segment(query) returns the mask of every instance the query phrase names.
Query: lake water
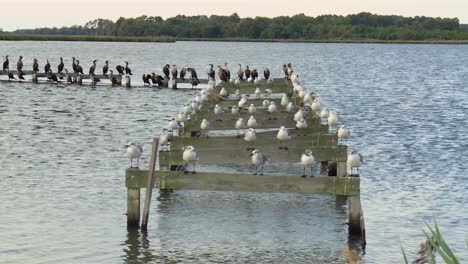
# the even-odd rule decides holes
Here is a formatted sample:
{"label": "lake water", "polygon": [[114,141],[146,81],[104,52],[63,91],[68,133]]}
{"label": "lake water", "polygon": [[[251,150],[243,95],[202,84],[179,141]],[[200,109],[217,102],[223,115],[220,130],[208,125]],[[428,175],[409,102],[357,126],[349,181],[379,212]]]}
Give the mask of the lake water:
{"label": "lake water", "polygon": [[[346,207],[336,207],[334,197],[290,194],[268,194],[178,191],[170,195],[155,194],[147,234],[126,229],[126,190],[124,184],[124,172],[129,163],[123,146],[130,140],[142,143],[146,150],[141,167],[147,167],[152,138],[166,125],[168,116],[174,116],[195,92],[136,88],[82,87],[44,84],[38,85],[0,82],[0,263],[346,263],[339,252],[348,246],[346,227]],[[98,59],[98,69],[108,59],[113,67],[127,59],[136,76],[151,72],[161,72],[161,66],[167,63],[195,67],[201,77],[208,64],[229,63],[233,72],[238,62],[260,68],[269,66],[274,77],[282,77],[281,64],[291,61],[305,88],[318,93],[323,104],[339,112],[352,131],[350,147],[363,153],[365,163],[361,170],[361,198],[365,215],[368,245],[363,260],[367,263],[402,263],[401,245],[413,258],[423,237],[424,220],[437,219],[446,239],[463,262],[468,262],[466,243],[468,232],[468,120],[468,45],[311,44],[183,42],[169,43],[4,42],[0,42],[0,57],[9,53],[13,67],[19,54],[25,58],[25,69],[30,70],[33,56],[43,63],[48,58],[55,70],[59,56],[63,56],[69,69],[72,55],[79,58],[86,72],[93,59]]]}

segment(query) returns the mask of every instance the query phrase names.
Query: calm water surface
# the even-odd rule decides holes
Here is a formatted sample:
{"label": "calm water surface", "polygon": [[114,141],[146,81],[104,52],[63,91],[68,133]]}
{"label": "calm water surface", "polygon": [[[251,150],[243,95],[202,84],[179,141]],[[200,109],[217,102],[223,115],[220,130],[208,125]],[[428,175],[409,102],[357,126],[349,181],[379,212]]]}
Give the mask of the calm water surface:
{"label": "calm water surface", "polygon": [[[311,195],[237,193],[182,191],[169,195],[156,195],[147,235],[126,229],[126,190],[124,186],[124,169],[129,166],[123,146],[130,140],[143,143],[146,151],[142,166],[147,167],[151,139],[194,93],[189,91],[160,90],[147,88],[119,88],[21,84],[0,82],[0,263],[346,263],[339,251],[348,246],[346,227],[346,207],[336,207],[334,198]],[[185,42],[168,43],[0,42],[0,55],[10,54],[12,66],[19,55],[25,56],[25,69],[31,68],[33,56],[43,62],[47,57],[55,68],[61,55],[69,66],[72,55],[80,58],[86,71],[93,59],[99,59],[98,68],[107,58],[113,66],[128,59],[136,76],[149,72],[161,72],[161,66],[167,63],[195,67],[201,76],[208,63],[221,64],[227,61],[232,67],[240,62],[259,68],[268,66],[276,77],[281,76],[280,64],[291,61],[306,88],[319,94],[323,104],[340,112],[353,134],[349,144],[365,156],[365,164],[362,168],[362,199],[367,231],[366,263],[402,263],[400,244],[412,258],[423,238],[423,220],[437,219],[445,236],[463,262],[468,261],[466,246],[468,219],[468,132],[468,46],[443,45],[302,44]]]}

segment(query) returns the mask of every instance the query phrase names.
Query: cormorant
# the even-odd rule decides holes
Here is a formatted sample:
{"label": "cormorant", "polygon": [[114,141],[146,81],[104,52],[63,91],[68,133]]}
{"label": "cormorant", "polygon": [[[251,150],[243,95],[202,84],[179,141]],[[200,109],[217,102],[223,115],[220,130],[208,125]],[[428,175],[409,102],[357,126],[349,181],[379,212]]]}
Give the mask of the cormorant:
{"label": "cormorant", "polygon": [[47,62],[45,66],[44,67],[44,71],[47,75],[49,72],[50,70],[51,72],[51,66],[47,58]]}
{"label": "cormorant", "polygon": [[186,68],[182,68],[180,72],[180,78],[181,80],[185,80],[186,70],[187,72]]}
{"label": "cormorant", "polygon": [[192,68],[187,68],[187,69],[191,74],[191,81],[192,89],[197,86],[200,82],[198,79],[196,71]]}
{"label": "cormorant", "polygon": [[213,78],[211,79],[215,80],[215,72],[213,68],[214,68],[213,64],[209,64],[210,68],[208,72],[208,79]]}
{"label": "cormorant", "polygon": [[126,68],[122,67],[124,66],[118,65],[117,64],[116,69],[120,75],[124,75],[124,69]]}
{"label": "cormorant", "polygon": [[22,58],[24,57],[20,56],[17,63],[17,67],[18,75],[20,71],[21,72],[23,67],[23,63]]}
{"label": "cormorant", "polygon": [[77,73],[84,74],[83,72],[83,68],[79,65],[80,61],[78,60],[76,60],[76,67]]}
{"label": "cormorant", "polygon": [[221,81],[224,82],[228,82],[229,80],[227,72],[225,69],[221,68],[222,67],[218,65],[218,75]]}
{"label": "cormorant", "polygon": [[285,75],[285,78],[289,79],[288,73],[288,69],[286,65],[287,64],[283,64],[283,71]]}
{"label": "cormorant", "polygon": [[177,78],[178,72],[177,67],[174,63],[174,65],[172,65],[171,72],[171,74],[174,80],[178,79]]}
{"label": "cormorant", "polygon": [[165,76],[169,77],[170,75],[170,66],[171,65],[167,64],[163,67],[163,72]]}
{"label": "cormorant", "polygon": [[126,60],[125,65],[126,63],[125,70],[126,75],[133,75],[130,68],[128,67],[128,63]]}
{"label": "cormorant", "polygon": [[251,72],[248,65],[247,64],[245,71],[245,75],[246,79],[249,79],[251,74]]}
{"label": "cormorant", "polygon": [[142,79],[144,83],[144,85],[149,84],[147,85],[151,85],[150,81],[151,79],[151,75],[149,74],[143,74]]}
{"label": "cormorant", "polygon": [[[117,80],[117,78],[113,76],[113,72],[114,71],[110,70],[109,78],[110,82],[111,80],[112,86],[116,86],[121,84],[121,81]],[[118,65],[121,67],[123,66]]]}
{"label": "cormorant", "polygon": [[39,67],[37,59],[34,59],[33,62],[33,71],[35,72],[39,72]]}
{"label": "cormorant", "polygon": [[266,80],[268,80],[270,76],[270,70],[267,68],[265,68],[264,71],[264,76]]}
{"label": "cormorant", "polygon": [[90,78],[92,82],[92,85],[96,85],[97,83],[101,81],[94,73],[90,73]]}
{"label": "cormorant", "polygon": [[254,68],[251,72],[251,73],[252,80],[256,80],[254,79],[258,78],[258,72],[256,68]]}
{"label": "cormorant", "polygon": [[242,65],[240,64],[238,64],[239,68],[237,72],[237,73],[239,80],[243,81],[244,72],[242,68]]}
{"label": "cormorant", "polygon": [[72,68],[74,72],[75,73],[79,72],[78,71],[75,57],[72,57]]}
{"label": "cormorant", "polygon": [[55,83],[58,83],[58,79],[55,73],[54,75],[50,69],[47,73],[47,78],[51,81]]}
{"label": "cormorant", "polygon": [[96,67],[96,64],[97,60],[94,60],[93,63],[94,64],[90,67],[89,72],[90,75],[94,75]]}
{"label": "cormorant", "polygon": [[64,66],[63,59],[64,58],[60,57],[60,62],[58,66],[58,73],[62,73],[64,69]]}
{"label": "cormorant", "polygon": [[227,78],[229,81],[231,77],[230,70],[228,68],[228,64],[227,61],[224,65],[224,70],[225,70],[227,74]]}
{"label": "cormorant", "polygon": [[153,86],[156,85],[158,85],[158,87],[162,87],[163,85],[163,79],[165,78],[161,77],[163,76],[157,75],[154,73],[152,73],[151,78],[151,80],[153,84]]}
{"label": "cormorant", "polygon": [[9,70],[9,57],[10,56],[6,55],[5,60],[3,63],[3,67],[2,69],[4,72],[8,70]]}
{"label": "cormorant", "polygon": [[103,67],[103,75],[107,75],[107,74],[109,67],[108,61],[106,59],[105,64]]}

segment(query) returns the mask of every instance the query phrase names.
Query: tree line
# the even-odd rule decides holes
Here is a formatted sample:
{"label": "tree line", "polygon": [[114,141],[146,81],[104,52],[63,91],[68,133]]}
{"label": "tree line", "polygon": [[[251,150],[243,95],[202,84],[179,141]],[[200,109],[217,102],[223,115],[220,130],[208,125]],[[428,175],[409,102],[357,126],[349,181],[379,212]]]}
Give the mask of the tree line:
{"label": "tree line", "polygon": [[181,15],[165,19],[158,16],[142,16],[134,18],[127,18],[121,17],[115,21],[104,19],[98,19],[88,22],[83,26],[76,26],[56,28],[19,29],[13,32],[17,34],[77,35],[123,36],[134,37],[148,37],[203,38],[234,38],[257,39],[359,39],[396,40],[468,40],[468,27],[460,24],[457,18],[437,18],[421,16],[407,17],[392,15],[379,15],[363,12],[362,13],[344,16],[332,15],[324,15],[313,17],[300,14],[293,16],[241,18],[235,13],[229,16],[210,15],[189,16]]}

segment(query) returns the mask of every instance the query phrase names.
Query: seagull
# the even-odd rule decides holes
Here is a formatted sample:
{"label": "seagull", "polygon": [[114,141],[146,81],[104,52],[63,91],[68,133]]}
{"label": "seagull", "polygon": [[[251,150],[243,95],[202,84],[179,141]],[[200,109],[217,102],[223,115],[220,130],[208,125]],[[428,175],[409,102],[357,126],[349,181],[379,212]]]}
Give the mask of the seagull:
{"label": "seagull", "polygon": [[283,126],[281,126],[277,134],[277,138],[279,141],[280,145],[279,149],[288,149],[288,147],[282,147],[282,145],[284,141],[288,142],[291,138],[292,137],[288,134],[288,130]]}
{"label": "seagull", "polygon": [[265,89],[265,92],[268,99],[273,92],[272,89],[268,88],[269,89]]}
{"label": "seagull", "polygon": [[256,120],[254,116],[250,116],[247,122],[247,126],[250,128],[256,128],[257,124]]}
{"label": "seagull", "polygon": [[334,126],[338,125],[339,122],[337,114],[335,111],[331,111],[329,114],[328,120],[328,124],[330,127],[334,127]]}
{"label": "seagull", "polygon": [[251,104],[248,109],[248,111],[251,115],[255,115],[256,111],[256,108],[254,104]]}
{"label": "seagull", "polygon": [[168,125],[169,129],[171,129],[173,133],[172,133],[174,136],[174,130],[176,130],[180,129],[180,124],[174,119],[176,118],[171,118],[169,121]]}
{"label": "seagull", "polygon": [[350,167],[351,169],[351,173],[352,175],[353,168],[357,168],[357,172],[359,172],[359,168],[363,163],[363,156],[356,151],[354,150],[348,155],[347,159],[347,163]]}
{"label": "seagull", "polygon": [[192,101],[190,105],[193,111],[199,110],[200,105],[195,101]]}
{"label": "seagull", "polygon": [[132,142],[130,142],[124,147],[127,147],[127,154],[131,161],[131,167],[129,168],[133,168],[133,159],[136,158],[137,160],[137,164],[136,168],[138,168],[139,163],[139,159],[141,156],[143,152],[143,149],[141,145],[138,145]]}
{"label": "seagull", "polygon": [[258,166],[261,166],[261,171],[260,175],[263,175],[263,170],[264,166],[268,160],[268,156],[257,149],[256,149],[252,151],[251,156],[251,161],[254,166],[255,164],[255,173],[253,173],[253,175],[257,175],[258,171]]}
{"label": "seagull", "polygon": [[159,144],[162,146],[167,146],[170,141],[172,141],[173,137],[172,134],[169,134],[167,129],[165,127],[160,134],[159,137]]}
{"label": "seagull", "polygon": [[320,101],[319,103],[318,99],[314,99],[314,100],[311,106],[312,111],[317,112],[320,110]]}
{"label": "seagull", "polygon": [[217,121],[222,121],[222,116],[224,112],[223,108],[218,104],[216,104],[214,108],[214,112],[217,116],[219,118],[215,120]]}
{"label": "seagull", "polygon": [[281,100],[281,106],[285,107],[289,104],[289,100],[286,94],[284,94]]}
{"label": "seagull", "polygon": [[[194,147],[192,146],[188,146],[183,148],[183,159],[186,163],[186,166],[187,168],[189,163],[193,163],[193,168],[192,173],[195,174],[195,164],[197,160],[198,162],[198,156],[196,151]],[[188,173],[187,169],[186,171],[185,169],[184,173]]]}
{"label": "seagull", "polygon": [[261,93],[261,91],[259,87],[258,86],[255,90],[254,95],[255,93],[256,97],[260,97]]}
{"label": "seagull", "polygon": [[301,108],[294,114],[294,118],[293,120],[297,122],[298,121],[302,118],[305,118],[305,110],[302,108]]}
{"label": "seagull", "polygon": [[296,128],[299,129],[304,129],[308,127],[306,120],[304,118],[300,118],[296,123]]}
{"label": "seagull", "polygon": [[270,101],[268,100],[264,100],[262,103],[263,107],[267,108],[270,104]]}
{"label": "seagull", "polygon": [[241,93],[239,89],[236,89],[235,93],[236,97],[239,97],[237,98],[241,97]]}
{"label": "seagull", "polygon": [[183,113],[187,115],[191,114],[192,113],[192,109],[190,105],[189,104],[185,104],[183,109]]}
{"label": "seagull", "polygon": [[200,125],[200,129],[201,128],[203,133],[206,133],[210,126],[210,122],[205,119],[203,119]]}
{"label": "seagull", "polygon": [[238,118],[235,124],[235,127],[238,131],[238,135],[240,135],[240,131],[241,129],[244,130],[246,126],[246,124],[243,118]]}
{"label": "seagull", "polygon": [[290,113],[293,109],[293,103],[292,102],[288,102],[286,106],[286,112]]}
{"label": "seagull", "polygon": [[227,91],[223,86],[220,92],[220,95],[223,97],[227,97],[228,95]]}
{"label": "seagull", "polygon": [[183,122],[187,121],[187,117],[185,113],[181,112],[177,115],[177,121],[179,122]]}
{"label": "seagull", "polygon": [[308,105],[312,104],[312,106],[315,99],[313,99],[313,97],[310,93],[306,93],[308,94],[305,94],[303,100],[304,104],[310,104]]}
{"label": "seagull", "polygon": [[347,125],[342,125],[338,131],[337,134],[338,137],[341,141],[346,140],[346,142],[349,138],[351,134],[349,129],[345,126]]}
{"label": "seagull", "polygon": [[[256,134],[255,130],[256,129],[250,128],[245,132],[244,137],[244,141],[248,142],[250,144],[255,144],[256,138]],[[247,148],[247,150],[249,150],[252,148]]]}
{"label": "seagull", "polygon": [[244,95],[242,95],[242,97],[238,103],[238,106],[241,108],[243,108],[247,105],[248,101],[247,97]]}
{"label": "seagull", "polygon": [[300,177],[306,177],[306,167],[309,166],[310,166],[311,170],[311,177],[313,177],[312,172],[312,166],[315,162],[314,156],[312,151],[310,149],[306,149],[302,155],[301,158],[301,164],[303,165],[304,171],[303,175]]}
{"label": "seagull", "polygon": [[327,119],[329,115],[329,113],[327,108],[325,108],[321,111],[320,115],[321,119]]}
{"label": "seagull", "polygon": [[277,107],[274,101],[271,101],[269,106],[268,107],[268,112],[269,114],[273,114],[277,112]]}
{"label": "seagull", "polygon": [[239,107],[236,105],[234,105],[231,109],[231,114],[234,116],[238,116],[239,114]]}

